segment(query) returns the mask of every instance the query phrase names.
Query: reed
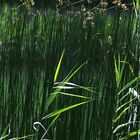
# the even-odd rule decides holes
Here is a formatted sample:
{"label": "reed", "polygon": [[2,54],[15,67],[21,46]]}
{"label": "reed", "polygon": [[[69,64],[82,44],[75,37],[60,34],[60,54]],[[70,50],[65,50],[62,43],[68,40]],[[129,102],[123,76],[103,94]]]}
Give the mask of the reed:
{"label": "reed", "polygon": [[102,11],[88,12],[75,12],[67,11],[59,13],[49,9],[47,11],[24,7],[10,9],[6,7],[1,10],[0,25],[1,30],[0,35],[0,101],[0,139],[31,139],[36,140],[48,138],[55,140],[91,140],[95,139],[100,140],[116,140],[133,138],[138,140],[140,127],[139,120],[140,113],[139,108],[139,43],[140,33],[139,28],[140,24],[138,19],[140,14],[136,17],[135,13],[118,11],[113,17],[108,15]]}

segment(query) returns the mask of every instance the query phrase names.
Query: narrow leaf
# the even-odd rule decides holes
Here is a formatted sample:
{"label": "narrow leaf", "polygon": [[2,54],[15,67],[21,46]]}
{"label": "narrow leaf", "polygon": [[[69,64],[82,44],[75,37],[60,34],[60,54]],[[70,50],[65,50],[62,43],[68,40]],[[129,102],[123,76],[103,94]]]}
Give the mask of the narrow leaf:
{"label": "narrow leaf", "polygon": [[60,92],[58,93],[64,95],[68,96],[81,98],[86,99],[92,99],[92,98],[85,96],[83,96],[75,94],[62,92]]}
{"label": "narrow leaf", "polygon": [[119,125],[114,129],[113,134],[115,133],[122,128],[130,124],[135,123],[140,123],[137,121],[132,121],[134,122],[130,122]]}
{"label": "narrow leaf", "polygon": [[89,100],[87,101],[86,101],[72,105],[59,110],[57,110],[52,113],[48,114],[48,115],[43,117],[42,120],[53,117],[64,112],[76,107],[80,106],[87,103],[92,101],[93,100]]}
{"label": "narrow leaf", "polygon": [[122,115],[124,115],[129,108],[130,107],[128,107],[124,109],[115,120],[112,121],[115,123],[120,119]]}
{"label": "narrow leaf", "polygon": [[129,133],[128,135],[120,139],[121,140],[125,140],[130,137],[134,136],[140,133],[140,128],[139,130]]}
{"label": "narrow leaf", "polygon": [[54,78],[54,82],[56,82],[60,68],[64,54],[65,50],[63,50],[63,51],[58,64],[55,72]]}
{"label": "narrow leaf", "polygon": [[[80,69],[88,62],[84,63],[73,72],[65,79],[63,81],[59,86],[64,86],[66,81],[67,83]],[[47,109],[53,101],[57,95],[61,90],[62,89],[58,88],[53,92],[56,94],[51,94],[49,97],[47,104]]]}
{"label": "narrow leaf", "polygon": [[140,76],[137,77],[130,82],[119,91],[118,95],[119,95],[125,90],[131,86],[133,84],[140,79]]}

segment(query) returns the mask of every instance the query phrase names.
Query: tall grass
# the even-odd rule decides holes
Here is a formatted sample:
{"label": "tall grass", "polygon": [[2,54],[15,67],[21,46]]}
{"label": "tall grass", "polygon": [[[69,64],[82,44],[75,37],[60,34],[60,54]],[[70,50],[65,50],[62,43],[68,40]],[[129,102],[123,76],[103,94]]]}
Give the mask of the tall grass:
{"label": "tall grass", "polygon": [[74,13],[69,11],[61,14],[51,10],[43,11],[38,11],[34,9],[27,9],[23,7],[10,10],[8,7],[1,10],[0,25],[1,30],[0,35],[0,100],[1,98],[0,107],[0,135],[1,139],[30,139],[37,140],[43,138],[49,138],[55,140],[91,140],[95,139],[99,140],[126,139],[132,137],[137,140],[140,127],[139,124],[139,61],[139,24],[132,12],[126,13],[119,11],[113,18],[104,13],[95,12],[93,13]]}

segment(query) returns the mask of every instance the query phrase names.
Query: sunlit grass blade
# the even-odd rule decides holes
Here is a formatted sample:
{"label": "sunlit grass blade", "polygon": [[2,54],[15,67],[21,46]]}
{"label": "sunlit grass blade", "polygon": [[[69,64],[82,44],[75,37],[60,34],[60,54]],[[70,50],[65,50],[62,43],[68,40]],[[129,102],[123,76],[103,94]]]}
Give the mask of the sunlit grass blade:
{"label": "sunlit grass blade", "polygon": [[[119,70],[117,66],[117,62],[115,57],[114,56],[114,60],[115,70],[115,75],[117,86],[118,88],[120,78],[119,74]],[[120,62],[120,61],[119,60],[119,62]]]}
{"label": "sunlit grass blade", "polygon": [[[92,98],[85,96],[83,96],[75,94],[63,92],[57,92],[60,94],[67,96],[80,98],[87,99],[92,99]],[[53,93],[51,94],[55,94],[57,93]]]}
{"label": "sunlit grass blade", "polygon": [[[121,61],[120,59],[120,55],[118,55],[118,60],[116,60],[115,56],[114,59],[115,71],[116,83],[118,88],[121,82],[122,78],[122,77],[124,70],[126,62],[126,57],[127,59],[126,55],[124,61]],[[123,63],[122,67],[121,68],[121,63]],[[117,63],[118,63],[118,64],[117,65]]]}
{"label": "sunlit grass blade", "polygon": [[[77,88],[85,90],[91,93],[95,93],[97,92],[93,91],[91,87],[87,87],[75,84],[76,83],[65,82],[58,82],[53,84],[57,86],[52,87],[55,88],[60,88],[64,89],[62,88],[66,89],[70,89]],[[60,86],[63,84],[62,83],[66,85],[64,86]]]}
{"label": "sunlit grass blade", "polygon": [[118,104],[124,99],[130,95],[128,91],[124,96],[120,97],[122,98],[118,100],[117,103]]}
{"label": "sunlit grass blade", "polygon": [[130,107],[126,107],[114,120],[113,119],[113,123],[116,123],[126,112]]}
{"label": "sunlit grass blade", "polygon": [[136,135],[140,133],[140,128],[139,130],[131,132],[129,134],[119,140],[125,140]]}
{"label": "sunlit grass blade", "polygon": [[54,79],[54,84],[56,82],[59,72],[61,65],[62,61],[65,51],[64,49],[63,51],[58,64],[55,72]]}
{"label": "sunlit grass blade", "polygon": [[113,135],[115,133],[122,128],[130,124],[135,123],[140,123],[137,121],[132,121],[134,122],[130,122],[118,125],[115,129],[114,128]]}
{"label": "sunlit grass blade", "polygon": [[[0,140],[4,140],[8,138],[6,137],[9,137],[10,133],[11,133],[10,126],[8,128],[8,132],[9,133],[5,134],[6,132],[3,132],[3,134],[0,138]],[[6,131],[6,129],[4,130]]]}
{"label": "sunlit grass blade", "polygon": [[72,105],[59,110],[54,111],[54,112],[47,115],[42,118],[42,120],[50,118],[60,114],[69,110],[77,107],[88,103],[92,101],[93,100],[90,100],[86,101]]}
{"label": "sunlit grass blade", "polygon": [[138,92],[134,89],[133,88],[129,88],[129,93],[131,94],[138,99],[139,103],[140,101],[140,96]]}
{"label": "sunlit grass blade", "polygon": [[[70,79],[83,67],[86,63],[84,63],[73,72],[68,76],[66,76],[68,77],[63,80],[64,82],[63,84],[63,82],[59,85],[62,86],[66,85],[65,84],[65,82],[69,82]],[[57,95],[61,90],[62,89],[58,88],[54,91],[53,92],[55,93],[50,95],[48,100],[47,103],[47,109],[49,107],[52,102],[53,102]]]}
{"label": "sunlit grass blade", "polygon": [[56,121],[58,118],[60,114],[58,114],[52,121],[51,123],[41,138],[41,140],[44,138],[48,131]]}
{"label": "sunlit grass blade", "polygon": [[131,81],[118,92],[118,95],[120,95],[123,91],[127,89],[133,84],[139,80],[140,80],[140,76],[137,77]]}
{"label": "sunlit grass blade", "polygon": [[123,107],[127,105],[133,101],[137,99],[136,97],[126,102],[117,108],[116,112],[117,112],[123,108]]}
{"label": "sunlit grass blade", "polygon": [[32,137],[38,135],[36,134],[29,134],[31,135],[27,135],[22,137],[11,138],[7,140],[19,140],[30,139]]}

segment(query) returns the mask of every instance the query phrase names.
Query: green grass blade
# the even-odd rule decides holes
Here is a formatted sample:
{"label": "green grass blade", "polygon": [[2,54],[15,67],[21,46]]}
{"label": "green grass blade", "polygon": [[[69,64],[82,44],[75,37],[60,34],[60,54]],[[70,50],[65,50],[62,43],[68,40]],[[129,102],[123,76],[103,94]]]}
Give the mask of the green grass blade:
{"label": "green grass blade", "polygon": [[[62,92],[57,92],[60,94],[68,96],[80,98],[87,99],[92,99],[92,98],[85,96],[83,96],[75,94]],[[55,94],[55,93],[54,92],[54,94]]]}
{"label": "green grass blade", "polygon": [[124,103],[124,104],[117,108],[116,112],[117,112],[121,109],[126,105],[133,101],[133,100],[138,99],[136,97],[132,99]]}
{"label": "green grass blade", "polygon": [[93,100],[89,100],[87,101],[86,101],[72,105],[59,110],[54,111],[54,112],[47,115],[42,118],[42,120],[50,118],[62,113],[74,108],[82,105],[92,101]]}
{"label": "green grass blade", "polygon": [[[0,140],[5,140],[8,136],[9,138],[9,136],[11,132],[10,128],[9,126],[8,133],[9,134],[3,134],[0,138]],[[5,133],[5,132],[4,131],[4,133]]]}
{"label": "green grass blade", "polygon": [[120,79],[119,75],[119,71],[117,67],[117,65],[116,58],[114,56],[114,60],[115,70],[115,75],[117,87],[118,87],[119,83],[119,77]]}
{"label": "green grass blade", "polygon": [[[22,137],[12,138],[8,140],[20,140],[25,139],[29,139],[29,138],[34,136],[38,134],[29,134],[31,135],[27,135]],[[0,140],[1,140],[1,139],[0,138]]]}
{"label": "green grass blade", "polygon": [[139,130],[129,133],[128,135],[120,139],[120,140],[124,140],[128,139],[128,138],[136,135],[140,133],[140,128]]}
{"label": "green grass blade", "polygon": [[[123,62],[122,69],[121,67],[120,72],[119,83],[118,87],[120,85],[124,71],[125,66],[126,62],[127,55],[126,57],[125,55],[125,58]],[[120,62],[120,59],[119,60]]]}
{"label": "green grass blade", "polygon": [[74,83],[68,82],[58,82],[53,85],[59,85],[54,87],[55,88],[65,88],[66,90],[66,86],[59,86],[63,84],[62,83],[66,85],[67,85],[67,89],[74,88],[78,88],[82,89],[86,91],[88,91],[92,93],[98,93],[94,91],[90,88],[92,87],[87,87],[78,85]]}
{"label": "green grass blade", "polygon": [[[64,84],[63,81],[60,85],[60,86],[64,86],[66,81],[67,83],[80,69],[87,63],[84,63],[79,67],[67,77],[64,81]],[[55,94],[51,94],[48,100],[47,105],[47,109],[53,101],[57,95],[61,90],[62,89],[58,88],[53,92]]]}
{"label": "green grass blade", "polygon": [[64,54],[65,50],[63,50],[63,51],[58,64],[55,72],[54,79],[54,84],[56,82],[59,72],[61,65]]}
{"label": "green grass blade", "polygon": [[88,61],[85,62],[73,72],[72,71],[71,75],[70,75],[63,81],[65,82],[69,82],[72,77],[84,66],[86,65]]}
{"label": "green grass blade", "polygon": [[117,118],[112,121],[115,123],[126,113],[126,111],[131,107],[126,107],[118,116]]}
{"label": "green grass blade", "polygon": [[119,95],[125,90],[129,88],[129,87],[140,79],[140,76],[137,77],[130,82],[119,91],[118,94]]}
{"label": "green grass blade", "polygon": [[52,121],[48,128],[45,132],[41,138],[41,140],[44,138],[48,131],[58,118],[60,114],[58,114]]}
{"label": "green grass blade", "polygon": [[114,129],[113,134],[115,133],[122,128],[130,124],[135,123],[140,123],[137,121],[133,121],[131,122],[130,122],[119,125]]}

